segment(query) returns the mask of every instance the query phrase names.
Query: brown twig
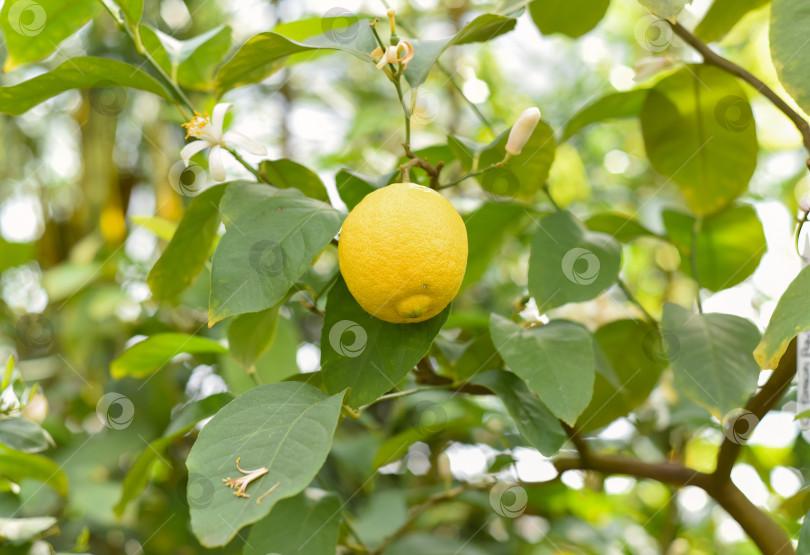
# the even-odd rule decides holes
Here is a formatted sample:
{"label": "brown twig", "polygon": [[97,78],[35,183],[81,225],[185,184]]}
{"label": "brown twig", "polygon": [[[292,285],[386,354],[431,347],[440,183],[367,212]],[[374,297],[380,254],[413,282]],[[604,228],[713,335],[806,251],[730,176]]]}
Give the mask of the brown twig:
{"label": "brown twig", "polygon": [[427,158],[422,158],[418,157],[413,153],[408,144],[402,145],[409,160],[399,167],[403,175],[403,181],[407,182],[410,178],[409,173],[410,168],[415,167],[419,167],[424,170],[430,179],[430,187],[433,189],[439,189],[439,179],[441,171],[445,165],[444,161],[440,161],[435,166],[430,163]]}

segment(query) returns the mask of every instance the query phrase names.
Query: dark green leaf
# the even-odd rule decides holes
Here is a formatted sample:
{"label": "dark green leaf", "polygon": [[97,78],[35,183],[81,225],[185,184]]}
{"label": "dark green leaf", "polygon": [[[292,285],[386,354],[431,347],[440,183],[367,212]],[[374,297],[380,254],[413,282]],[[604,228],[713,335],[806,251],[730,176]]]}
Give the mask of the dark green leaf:
{"label": "dark green leaf", "polygon": [[[296,495],[309,485],[325,461],[330,450],[345,391],[331,397],[305,383],[284,382],[255,387],[226,405],[202,430],[188,457],[189,483],[204,490],[203,498],[189,490],[192,530],[205,547],[224,546],[245,526],[264,518],[279,501]],[[267,468],[267,473],[251,482],[245,491],[251,498],[237,497],[221,480],[242,476],[235,467],[238,457],[240,467],[247,469]]]}
{"label": "dark green leaf", "polygon": [[0,444],[0,475],[18,483],[25,479],[30,478],[49,485],[64,498],[68,492],[68,481],[66,475],[58,464],[41,455],[21,452]]}
{"label": "dark green leaf", "polygon": [[566,436],[558,420],[527,386],[525,382],[512,373],[499,370],[491,370],[475,376],[472,382],[488,388],[497,394],[514,420],[517,427],[521,434],[530,444],[544,455],[550,457],[557,453],[565,441]]}
{"label": "dark green leaf", "polygon": [[349,387],[351,391],[347,403],[354,407],[359,407],[375,400],[384,393],[392,389],[417,363],[428,351],[435,337],[445,322],[450,311],[449,306],[434,318],[422,322],[409,324],[393,324],[377,319],[363,310],[353,297],[341,276],[329,292],[321,336],[321,361],[324,383],[328,391],[337,392]]}
{"label": "dark green leaf", "polygon": [[53,70],[13,86],[0,87],[0,112],[13,115],[19,115],[40,103],[58,94],[71,89],[106,88],[113,86],[128,87],[151,92],[167,100],[171,100],[169,93],[153,78],[134,66],[110,59],[90,57],[75,57],[65,62]]}
{"label": "dark green leaf", "polygon": [[590,230],[599,232],[609,235],[622,242],[629,242],[642,237],[657,237],[657,235],[637,222],[636,220],[629,216],[614,212],[605,212],[593,215],[585,221],[585,224]]}
{"label": "dark green leaf", "polygon": [[666,357],[662,347],[663,343],[658,329],[646,322],[638,320],[618,320],[605,325],[595,332],[596,368],[596,375],[593,398],[587,408],[577,421],[577,429],[588,431],[603,427],[620,417],[625,416],[647,400],[667,365]]}
{"label": "dark green leaf", "polygon": [[339,231],[344,215],[324,203],[305,197],[295,189],[281,190],[265,185],[239,182],[229,186],[220,204],[221,212],[227,231],[220,241],[213,256],[209,313],[209,325],[229,316],[263,310],[279,303],[293,284],[303,275],[315,257]]}
{"label": "dark green leaf", "polygon": [[17,417],[0,419],[0,443],[17,450],[29,453],[33,453],[42,451],[48,448],[52,441],[48,433],[38,424],[25,418]]}
{"label": "dark green leaf", "polygon": [[388,174],[378,177],[367,176],[349,169],[341,169],[336,176],[336,187],[341,198],[344,202],[349,210],[353,209],[367,194],[379,188],[386,186],[392,178],[393,174]]}
{"label": "dark green leaf", "polygon": [[309,489],[294,497],[280,501],[275,509],[268,516],[252,527],[246,543],[244,555],[265,555],[271,553],[282,555],[299,555],[305,553],[309,555],[332,555],[336,553],[342,505],[340,500],[336,495],[315,491],[313,496],[308,495]]}
{"label": "dark green leaf", "polygon": [[517,375],[526,380],[547,407],[559,418],[572,425],[589,404],[593,390],[595,368],[591,334],[580,324],[559,319],[546,325],[526,328],[496,314],[491,314],[490,329],[493,342],[506,363]]}
{"label": "dark green leaf", "polygon": [[791,340],[801,333],[810,329],[810,310],[808,292],[810,288],[810,266],[804,268],[792,282],[779,300],[760,343],[756,348],[755,355],[757,361],[762,369],[775,369]]}
{"label": "dark green leaf", "polygon": [[591,124],[611,119],[639,116],[648,92],[646,89],[635,89],[635,90],[613,93],[604,96],[580,110],[567,123],[562,135],[562,141],[566,140],[583,128]]}
{"label": "dark green leaf", "polygon": [[210,255],[211,249],[220,223],[219,204],[227,185],[218,185],[204,191],[190,202],[182,219],[165,250],[150,272],[147,281],[156,299],[174,299],[189,287],[203,268]]}
{"label": "dark green leaf", "polygon": [[694,34],[706,43],[715,42],[722,38],[748,13],[769,3],[771,0],[714,0],[703,19],[694,30]]}
{"label": "dark green leaf", "polygon": [[7,0],[0,11],[0,30],[5,39],[7,55],[3,71],[8,72],[21,65],[41,60],[55,51],[61,42],[75,33],[102,11],[102,4],[97,0],[39,0],[35,2],[28,0]]}
{"label": "dark green leaf", "polygon": [[745,191],[756,166],[758,149],[757,134],[752,112],[744,91],[735,78],[719,68],[692,64],[659,82],[648,94],[641,112],[642,131],[649,159],[655,169],[678,185],[692,210],[700,216],[718,212]]}
{"label": "dark green leaf", "polygon": [[668,357],[673,369],[676,387],[689,399],[705,408],[719,419],[733,409],[743,407],[747,399],[756,389],[759,369],[753,356],[753,351],[760,339],[760,334],[756,326],[748,320],[728,314],[694,314],[678,305],[667,303],[664,307],[663,322],[663,340],[667,346]]}
{"label": "dark green leaf", "polygon": [[506,238],[514,235],[516,231],[522,227],[527,219],[527,207],[519,204],[509,203],[486,203],[478,209],[468,214],[464,218],[468,238],[469,250],[466,272],[461,286],[461,290],[479,280],[499,252],[502,245]]}
{"label": "dark green leaf", "polygon": [[458,379],[463,380],[468,379],[483,371],[500,368],[503,366],[503,361],[497,351],[493,344],[492,339],[489,333],[485,333],[478,336],[466,347],[452,367],[452,373]]}
{"label": "dark green leaf", "polygon": [[291,188],[298,189],[307,196],[328,203],[329,199],[325,186],[316,173],[302,165],[287,159],[269,160],[262,161],[259,168],[260,172],[276,187],[283,189]]}
{"label": "dark green leaf", "polygon": [[256,361],[272,344],[274,340],[279,316],[278,313],[280,304],[259,312],[243,314],[235,318],[228,329],[228,338],[231,355],[244,369],[251,369]]}
{"label": "dark green leaf", "polygon": [[810,511],[804,516],[804,521],[800,531],[796,555],[810,555]]}
{"label": "dark green leaf", "polygon": [[810,75],[807,70],[810,65],[810,49],[807,44],[807,30],[810,25],[810,12],[806,3],[799,0],[773,0],[772,4],[770,22],[770,49],[773,62],[780,80],[788,92],[805,112],[810,112]]}
{"label": "dark green leaf", "polygon": [[114,379],[120,379],[127,376],[138,378],[144,377],[160,369],[170,362],[172,358],[182,353],[228,353],[227,349],[218,343],[208,338],[177,333],[162,333],[151,336],[127,349],[110,364],[110,371]]}
{"label": "dark green leaf", "polygon": [[528,277],[529,290],[536,300],[541,312],[572,302],[579,302],[592,299],[612,285],[618,277],[621,261],[621,250],[618,243],[611,237],[602,233],[589,231],[568,212],[562,211],[551,214],[542,219],[532,241]]}
{"label": "dark green leaf", "polygon": [[456,137],[448,135],[447,140],[447,144],[453,156],[461,163],[462,167],[465,171],[471,171],[475,160],[475,155],[478,151],[478,145],[474,144],[470,141],[461,137]]}
{"label": "dark green leaf", "polygon": [[[748,205],[735,205],[705,218],[698,229],[697,238],[697,257],[698,275],[701,285],[713,291],[729,288],[743,281],[755,271],[767,247],[763,229],[754,208]],[[680,250],[683,272],[691,276],[692,231],[696,221],[692,216],[674,211],[663,211],[663,219],[670,241]]]}
{"label": "dark green leaf", "polygon": [[530,13],[535,24],[543,34],[561,33],[573,38],[579,37],[590,31],[599,23],[606,13],[610,0],[534,0],[529,6]]}

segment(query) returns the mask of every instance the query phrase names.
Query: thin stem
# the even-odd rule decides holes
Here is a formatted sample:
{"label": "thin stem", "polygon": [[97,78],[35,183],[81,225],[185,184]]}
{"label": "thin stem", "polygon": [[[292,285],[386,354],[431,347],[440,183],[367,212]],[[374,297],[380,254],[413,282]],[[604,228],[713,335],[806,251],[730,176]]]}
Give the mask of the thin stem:
{"label": "thin stem", "polygon": [[618,279],[617,284],[624,294],[628,300],[636,306],[643,314],[646,319],[653,325],[657,327],[659,323],[652,316],[644,307],[636,297],[631,292],[626,284],[622,279]]}
{"label": "thin stem", "polygon": [[548,186],[544,186],[543,190],[550,202],[554,208],[558,212],[562,210],[560,206],[555,200],[553,197],[551,192]]}
{"label": "thin stem", "polygon": [[693,227],[691,234],[691,239],[690,258],[692,275],[697,287],[696,296],[697,307],[700,314],[703,314],[703,310],[701,298],[701,286],[698,268],[697,248],[698,242],[698,234],[701,224],[701,220],[697,219]]}
{"label": "thin stem", "polygon": [[398,77],[393,82],[403,111],[405,124],[405,144],[407,148],[410,148],[411,138],[411,121],[410,123],[411,116],[410,111],[405,102],[400,81],[400,77]]}
{"label": "thin stem", "polygon": [[806,150],[810,153],[810,123],[794,110],[778,95],[758,78],[742,67],[716,53],[698,38],[677,22],[669,22],[674,32],[703,56],[704,63],[715,66],[747,82],[770,101],[792,121],[800,133]]}
{"label": "thin stem", "polygon": [[361,406],[358,410],[362,411],[379,402],[397,398],[425,391],[445,390],[453,384],[447,384],[445,385],[439,385],[416,387],[411,389],[399,391],[383,395],[375,400],[365,405]]}
{"label": "thin stem", "polygon": [[[802,256],[802,253],[800,249],[800,240],[801,232],[810,215],[810,209],[808,209],[803,215],[799,221],[795,235],[795,243],[796,251],[799,256]],[[805,253],[805,255],[810,256],[810,253]]]}
{"label": "thin stem", "polygon": [[447,76],[449,81],[468,105],[479,119],[488,129],[494,136],[496,133],[492,125],[475,103],[470,100],[464,93],[461,87],[454,78],[453,74],[439,62],[435,63],[439,69]]}
{"label": "thin stem", "polygon": [[487,167],[470,172],[450,182],[444,184],[438,187],[439,190],[455,186],[470,178],[480,175],[487,172],[491,170],[502,166],[502,162],[498,162]]}
{"label": "thin stem", "polygon": [[239,155],[234,149],[227,147],[223,147],[227,151],[244,167],[252,174],[256,177],[257,180],[266,184],[272,185],[272,183],[260,172],[252,166]]}

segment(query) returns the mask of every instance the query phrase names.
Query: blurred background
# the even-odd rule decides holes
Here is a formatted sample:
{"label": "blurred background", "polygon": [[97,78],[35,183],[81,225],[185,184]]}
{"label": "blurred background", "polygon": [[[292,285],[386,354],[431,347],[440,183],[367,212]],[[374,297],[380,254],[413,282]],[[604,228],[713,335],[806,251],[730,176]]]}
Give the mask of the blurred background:
{"label": "blurred background", "polygon": [[[151,486],[117,518],[113,511],[134,458],[165,430],[174,407],[221,392],[241,393],[252,385],[245,373],[228,356],[181,357],[148,380],[111,381],[108,364],[127,346],[158,331],[194,332],[207,321],[208,277],[205,273],[174,307],[153,303],[145,278],[165,244],[166,222],[178,222],[188,201],[171,177],[185,138],[178,111],[152,95],[110,86],[62,94],[17,117],[0,117],[0,364],[13,355],[25,385],[41,384],[27,399],[26,417],[42,423],[55,444],[44,453],[63,467],[71,486],[67,499],[33,481],[0,486],[0,517],[58,515],[58,533],[46,539],[58,550],[98,553],[204,553],[188,529],[184,463],[192,440],[181,440],[160,453],[150,468]],[[581,108],[606,93],[651,85],[660,75],[649,78],[633,69],[650,56],[666,54],[665,64],[700,60],[689,48],[645,20],[647,12],[633,0],[614,0],[598,27],[580,39],[541,35],[525,13],[514,31],[488,43],[450,49],[441,59],[456,83],[437,70],[416,94],[412,145],[415,150],[446,143],[448,133],[488,143],[528,106],[537,106],[557,134]],[[486,541],[527,553],[755,553],[739,526],[695,487],[673,492],[665,485],[622,477],[607,478],[594,489],[582,473],[568,472],[559,482],[552,464],[533,449],[515,447],[504,465],[503,452],[486,445],[507,417],[494,400],[455,400],[453,406],[438,405],[438,423],[445,429],[455,409],[468,411],[473,427],[447,431],[449,464],[454,477],[467,480],[502,467],[522,481],[549,483],[529,493],[529,510],[507,531],[488,523]],[[318,171],[336,207],[345,208],[335,189],[335,173],[344,168],[375,177],[393,171],[401,156],[402,114],[391,84],[372,65],[338,53],[286,68],[259,85],[236,89],[224,97],[234,105],[232,126],[269,147],[269,159],[290,158]],[[760,161],[745,200],[757,208],[769,246],[757,271],[745,282],[704,299],[705,311],[738,314],[765,327],[778,298],[801,266],[791,237],[799,200],[810,190],[800,138],[789,120],[749,88],[760,144]],[[580,215],[611,209],[633,215],[652,231],[662,231],[661,208],[684,206],[680,193],[649,167],[637,118],[594,125],[558,145],[549,183],[557,201]],[[176,39],[192,37],[224,23],[231,28],[233,49],[255,34],[301,18],[384,14],[387,7],[378,1],[250,0],[155,0],[147,3],[144,20]],[[810,453],[788,406],[765,417],[731,478],[753,501],[788,522],[807,511],[806,468]],[[639,412],[639,421],[618,420],[598,434],[603,443],[629,445],[640,454],[656,452],[659,435],[677,443],[686,463],[701,470],[711,464],[722,432],[718,425],[702,426],[706,414],[672,398],[664,383]],[[642,239],[624,248],[624,273],[644,305],[659,306],[662,300],[690,303],[695,293],[691,280],[680,274],[678,249],[661,241]],[[529,233],[523,229],[503,245],[498,261],[457,301],[456,322],[505,308],[525,292]],[[320,319],[292,303],[283,310],[275,343],[258,364],[265,382],[319,369]],[[76,55],[103,55],[142,65],[139,55],[104,13],[44,62],[0,75],[2,86],[24,81]],[[402,37],[438,38],[451,35],[493,3],[469,0],[391,1],[402,22]],[[783,94],[767,51],[767,6],[749,13],[718,48]],[[333,478],[362,485],[370,460],[385,435],[362,434],[350,428],[339,433],[330,462]],[[382,534],[405,506],[401,491],[375,497],[370,491],[356,502],[355,528],[368,535]],[[558,311],[593,328],[632,313],[618,293]],[[435,464],[429,446],[421,441],[382,473],[418,482]],[[476,185],[468,184],[448,195],[462,214],[477,208],[483,201]],[[327,249],[312,269],[316,281],[334,273],[337,253]],[[679,19],[688,28],[699,22],[710,1],[694,0]],[[476,522],[475,509],[451,506],[455,523]],[[225,162],[230,180],[250,175],[229,157]],[[101,406],[98,402],[112,391],[132,402]],[[195,104],[212,109],[214,98],[195,91]],[[678,515],[678,530],[667,529],[671,510]],[[492,125],[483,124],[459,89]],[[462,553],[494,552],[471,544]],[[208,333],[219,339],[226,335],[219,325]],[[221,552],[242,552],[238,541]],[[449,166],[446,176],[460,175],[459,167]]]}

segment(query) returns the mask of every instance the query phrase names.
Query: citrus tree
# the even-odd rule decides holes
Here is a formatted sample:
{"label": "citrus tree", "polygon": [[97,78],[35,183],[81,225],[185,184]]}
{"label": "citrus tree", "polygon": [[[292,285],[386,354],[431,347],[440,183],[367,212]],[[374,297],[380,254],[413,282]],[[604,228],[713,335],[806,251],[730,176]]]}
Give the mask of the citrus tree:
{"label": "citrus tree", "polygon": [[[3,377],[0,400],[0,539],[3,553],[563,553],[810,553],[810,495],[804,485],[810,453],[800,431],[810,427],[810,273],[803,226],[810,213],[807,173],[810,148],[810,13],[804,0],[639,0],[545,0],[374,2],[352,7],[278,0],[248,7],[174,0],[5,0],[0,17],[6,52],[0,99],[4,188],[0,194],[0,251]],[[758,433],[788,437],[779,445]]]}

